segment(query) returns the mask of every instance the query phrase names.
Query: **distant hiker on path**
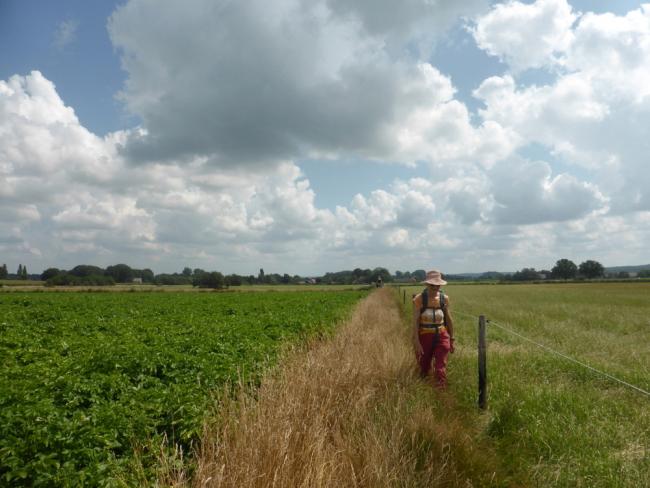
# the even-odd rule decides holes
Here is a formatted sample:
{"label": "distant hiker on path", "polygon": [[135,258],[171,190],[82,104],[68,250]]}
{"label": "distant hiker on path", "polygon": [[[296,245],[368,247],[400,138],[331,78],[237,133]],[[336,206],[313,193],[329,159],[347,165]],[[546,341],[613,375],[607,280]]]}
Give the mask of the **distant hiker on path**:
{"label": "distant hiker on path", "polygon": [[441,388],[445,388],[447,384],[446,369],[448,354],[454,351],[454,338],[453,323],[449,308],[449,297],[439,288],[447,283],[442,277],[441,272],[436,270],[427,271],[426,280],[422,283],[428,285],[424,291],[413,298],[413,342],[416,356],[419,364],[421,378],[426,377],[429,373],[433,358],[436,385]]}

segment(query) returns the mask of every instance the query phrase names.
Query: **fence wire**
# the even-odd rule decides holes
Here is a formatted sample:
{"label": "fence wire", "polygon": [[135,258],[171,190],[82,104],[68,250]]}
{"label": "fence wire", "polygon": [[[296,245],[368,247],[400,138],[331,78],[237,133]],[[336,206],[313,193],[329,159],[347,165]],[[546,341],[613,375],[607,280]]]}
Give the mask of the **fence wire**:
{"label": "fence wire", "polygon": [[[615,377],[610,374],[595,368],[587,364],[533,340],[492,320],[485,319],[487,323],[516,336],[545,350],[551,353],[570,361],[594,372],[630,388],[649,397],[650,397],[650,392],[643,389],[633,384],[627,382]],[[473,315],[454,310],[454,315],[463,315],[471,318],[478,319],[478,317]]]}

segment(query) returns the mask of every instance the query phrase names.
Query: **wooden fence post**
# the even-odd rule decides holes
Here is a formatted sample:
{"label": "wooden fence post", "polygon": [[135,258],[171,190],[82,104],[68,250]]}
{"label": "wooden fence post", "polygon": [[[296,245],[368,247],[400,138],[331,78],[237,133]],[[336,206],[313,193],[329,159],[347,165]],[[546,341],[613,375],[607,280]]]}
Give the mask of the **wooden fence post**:
{"label": "wooden fence post", "polygon": [[485,410],[487,407],[487,375],[486,352],[486,325],[485,316],[479,316],[478,339],[478,391],[479,395],[478,400],[479,408]]}

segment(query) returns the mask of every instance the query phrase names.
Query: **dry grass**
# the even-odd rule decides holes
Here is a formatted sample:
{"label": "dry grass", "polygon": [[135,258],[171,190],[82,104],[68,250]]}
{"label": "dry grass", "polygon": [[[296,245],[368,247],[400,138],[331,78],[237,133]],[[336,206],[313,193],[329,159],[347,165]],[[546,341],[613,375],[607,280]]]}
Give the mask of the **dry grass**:
{"label": "dry grass", "polygon": [[163,485],[208,487],[315,487],[512,486],[498,473],[498,464],[490,450],[476,440],[477,434],[467,429],[467,422],[455,415],[451,396],[437,391],[417,378],[409,337],[409,330],[402,320],[394,292],[383,288],[372,294],[358,306],[349,321],[343,324],[335,337],[289,355],[283,365],[265,379],[259,389],[219,403],[218,416],[206,426],[192,481],[187,481],[184,473],[172,469],[161,481]]}

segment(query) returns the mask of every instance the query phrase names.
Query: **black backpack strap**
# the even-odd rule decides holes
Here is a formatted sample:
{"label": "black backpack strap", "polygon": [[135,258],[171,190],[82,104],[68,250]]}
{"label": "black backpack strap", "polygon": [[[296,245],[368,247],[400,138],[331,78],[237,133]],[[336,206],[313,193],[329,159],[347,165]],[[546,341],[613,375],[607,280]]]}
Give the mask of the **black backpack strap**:
{"label": "black backpack strap", "polygon": [[421,316],[428,307],[428,288],[426,288],[421,292],[422,303],[420,311]]}

